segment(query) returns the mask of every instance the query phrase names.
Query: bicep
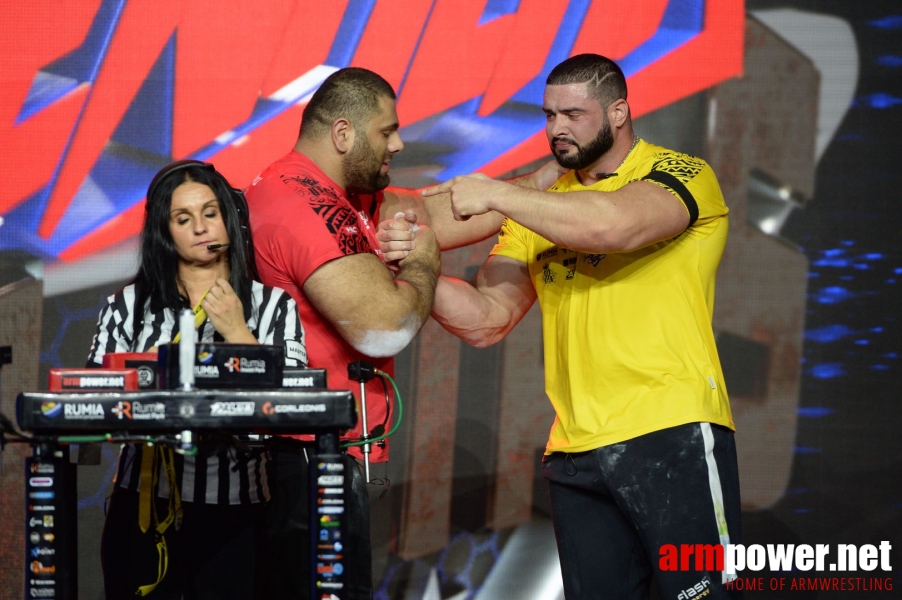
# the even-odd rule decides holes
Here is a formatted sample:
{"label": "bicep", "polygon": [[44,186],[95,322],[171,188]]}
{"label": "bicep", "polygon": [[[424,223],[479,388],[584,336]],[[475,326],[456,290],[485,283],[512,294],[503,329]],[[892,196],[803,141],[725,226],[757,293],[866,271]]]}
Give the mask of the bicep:
{"label": "bicep", "polygon": [[480,269],[475,278],[475,286],[486,298],[493,307],[503,315],[503,320],[507,322],[505,333],[514,327],[529,310],[537,298],[535,290],[526,263],[502,255],[494,255],[489,257]]}
{"label": "bicep", "polygon": [[619,214],[620,227],[622,235],[619,251],[630,251],[660,241],[674,238],[684,232],[690,224],[690,213],[687,206],[681,198],[664,187],[649,181],[635,181],[617,191],[609,194],[612,204]]}

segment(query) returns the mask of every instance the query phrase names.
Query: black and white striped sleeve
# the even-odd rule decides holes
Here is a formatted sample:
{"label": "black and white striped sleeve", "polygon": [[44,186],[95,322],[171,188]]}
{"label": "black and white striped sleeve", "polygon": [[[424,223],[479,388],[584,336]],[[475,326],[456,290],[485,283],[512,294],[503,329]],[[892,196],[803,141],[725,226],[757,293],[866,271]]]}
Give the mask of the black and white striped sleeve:
{"label": "black and white striped sleeve", "polygon": [[307,367],[307,357],[304,332],[299,316],[296,303],[287,292],[278,288],[274,288],[267,286],[263,286],[259,305],[261,310],[258,321],[258,341],[262,344],[282,345],[285,349],[285,366]]}
{"label": "black and white striped sleeve", "polygon": [[86,367],[97,367],[102,365],[104,355],[108,353],[127,352],[132,348],[132,312],[134,305],[134,288],[130,286],[117,292],[108,298],[108,302],[100,312],[96,330],[89,353]]}

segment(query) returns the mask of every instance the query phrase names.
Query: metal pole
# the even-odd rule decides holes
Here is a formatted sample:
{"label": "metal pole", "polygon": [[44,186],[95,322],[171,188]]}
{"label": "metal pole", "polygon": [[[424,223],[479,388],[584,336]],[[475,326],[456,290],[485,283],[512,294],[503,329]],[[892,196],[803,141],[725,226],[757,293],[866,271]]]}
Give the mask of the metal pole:
{"label": "metal pole", "polygon": [[[369,431],[367,415],[367,408],[365,386],[365,381],[361,378],[360,385],[361,411],[362,427],[362,439],[366,441],[369,437]],[[371,444],[367,443],[363,445],[364,460],[365,482],[370,483],[370,462]]]}

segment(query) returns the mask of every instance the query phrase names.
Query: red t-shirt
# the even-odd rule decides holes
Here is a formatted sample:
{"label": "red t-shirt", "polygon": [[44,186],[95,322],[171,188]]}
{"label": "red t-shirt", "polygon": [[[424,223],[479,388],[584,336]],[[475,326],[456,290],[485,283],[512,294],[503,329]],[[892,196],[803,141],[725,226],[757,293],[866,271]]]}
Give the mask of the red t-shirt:
{"label": "red t-shirt", "polygon": [[[379,369],[392,374],[393,360],[389,358],[373,358],[362,355],[346,342],[329,321],[312,306],[303,293],[303,284],[315,270],[328,261],[356,253],[371,252],[379,255],[375,221],[384,195],[380,191],[368,207],[370,214],[351,205],[346,193],[301,152],[293,151],[266,168],[253,182],[246,192],[258,270],[262,283],[286,290],[296,302],[304,328],[309,368],[326,368],[329,388],[352,391],[359,401],[360,383],[348,379],[347,364],[360,360],[371,362]],[[384,387],[377,377],[366,386],[368,426],[370,430],[384,422],[387,411]],[[371,461],[380,463],[389,457],[386,448],[372,446]],[[360,438],[362,425],[360,417],[357,426],[344,437]],[[362,456],[358,447],[351,447],[351,454]],[[364,295],[367,290],[353,290]]]}

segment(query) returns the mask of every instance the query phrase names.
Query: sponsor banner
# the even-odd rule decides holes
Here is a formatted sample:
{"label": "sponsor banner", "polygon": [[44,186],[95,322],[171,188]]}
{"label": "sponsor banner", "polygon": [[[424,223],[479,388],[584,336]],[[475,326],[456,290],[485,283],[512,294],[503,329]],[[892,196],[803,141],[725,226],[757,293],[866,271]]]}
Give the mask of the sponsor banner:
{"label": "sponsor banner", "polygon": [[210,405],[210,415],[215,417],[220,416],[226,417],[245,416],[253,416],[255,409],[255,402],[236,402],[216,402]]}
{"label": "sponsor banner", "polygon": [[327,514],[329,515],[344,514],[345,510],[344,507],[334,506],[319,506],[317,510],[318,510],[318,514]]}
{"label": "sponsor banner", "polygon": [[339,541],[332,543],[323,543],[317,544],[317,549],[321,551],[327,552],[340,553],[343,549],[343,544]]}
{"label": "sponsor banner", "polygon": [[256,373],[261,374],[267,372],[267,368],[266,361],[262,359],[248,359],[244,357],[231,357],[222,365],[231,373],[235,372],[242,373]]}
{"label": "sponsor banner", "polygon": [[270,402],[265,402],[261,409],[264,415],[295,413],[324,413],[328,410],[325,404],[280,404],[274,405]]}
{"label": "sponsor banner", "polygon": [[161,402],[155,402],[149,403],[134,401],[120,401],[111,409],[111,413],[115,415],[119,420],[162,420],[166,418],[165,404]]}
{"label": "sponsor banner", "polygon": [[78,389],[125,389],[126,383],[124,376],[92,376],[83,375],[79,376],[63,376],[61,380],[61,389],[65,390]]}
{"label": "sponsor banner", "polygon": [[306,377],[283,377],[282,387],[298,387],[305,388],[314,387],[315,383],[313,377],[308,376]]}
{"label": "sponsor banner", "polygon": [[67,402],[63,404],[63,419],[96,420],[102,420],[105,416],[104,410],[102,405],[98,403]]}
{"label": "sponsor banner", "polygon": [[327,375],[325,369],[298,368],[292,367],[287,367],[283,370],[282,387],[291,388],[327,389]]}
{"label": "sponsor banner", "polygon": [[340,576],[343,572],[343,564],[339,562],[330,563],[332,562],[317,562],[317,574],[328,576]]}
{"label": "sponsor banner", "polygon": [[31,528],[37,527],[54,528],[54,515],[44,515],[39,517],[33,517],[29,519],[28,524]]}
{"label": "sponsor banner", "polygon": [[662,571],[722,571],[728,578],[744,571],[772,571],[828,572],[873,571],[891,571],[890,559],[891,545],[889,541],[882,541],[877,545],[837,544],[835,549],[828,544],[764,544],[755,544],[747,546],[740,544],[699,544],[663,545],[659,551],[659,566]]}
{"label": "sponsor banner", "polygon": [[321,582],[317,581],[317,587],[325,589],[341,589],[344,587],[342,583],[338,582]]}
{"label": "sponsor banner", "polygon": [[140,388],[153,388],[156,378],[156,372],[153,367],[146,365],[138,365],[137,370],[138,384]]}
{"label": "sponsor banner", "polygon": [[58,416],[62,413],[62,404],[58,402],[42,402],[40,407],[41,413],[45,417],[50,418],[54,418]]}
{"label": "sponsor banner", "polygon": [[194,374],[196,378],[207,378],[207,379],[220,377],[220,372],[218,366],[214,365],[194,365]]}
{"label": "sponsor banner", "polygon": [[344,475],[319,475],[317,478],[317,484],[320,486],[342,486],[344,483]]}
{"label": "sponsor banner", "polygon": [[45,565],[38,560],[34,560],[30,563],[29,567],[32,573],[37,574],[56,574],[56,565]]}

